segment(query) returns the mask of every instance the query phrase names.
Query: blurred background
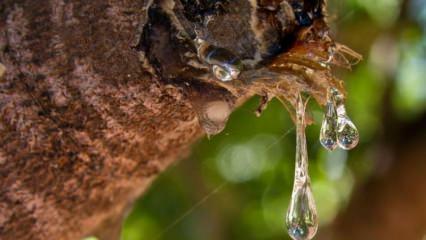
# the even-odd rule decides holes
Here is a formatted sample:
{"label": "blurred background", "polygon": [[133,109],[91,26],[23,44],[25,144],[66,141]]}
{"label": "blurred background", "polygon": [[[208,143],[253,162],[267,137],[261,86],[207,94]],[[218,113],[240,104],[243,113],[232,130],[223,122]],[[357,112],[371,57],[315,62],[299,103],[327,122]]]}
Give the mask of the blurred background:
{"label": "blurred background", "polygon": [[[308,127],[307,132],[311,180],[318,211],[320,227],[316,239],[339,240],[367,240],[371,239],[426,240],[426,0],[401,1],[397,0],[329,0],[330,20],[335,38],[363,55],[365,59],[351,71],[337,71],[338,76],[345,80],[348,93],[347,112],[359,129],[361,139],[357,148],[349,152],[337,150],[331,153],[323,149],[318,140],[323,111],[311,100],[309,108],[317,124]],[[125,223],[123,233],[123,240],[215,240],[288,239],[284,221],[293,183],[295,147],[295,129],[289,115],[277,100],[273,100],[259,119],[253,113],[259,101],[255,97],[232,114],[226,129],[219,135],[201,141],[193,147],[192,156],[173,165],[157,179],[149,190],[137,203]]]}

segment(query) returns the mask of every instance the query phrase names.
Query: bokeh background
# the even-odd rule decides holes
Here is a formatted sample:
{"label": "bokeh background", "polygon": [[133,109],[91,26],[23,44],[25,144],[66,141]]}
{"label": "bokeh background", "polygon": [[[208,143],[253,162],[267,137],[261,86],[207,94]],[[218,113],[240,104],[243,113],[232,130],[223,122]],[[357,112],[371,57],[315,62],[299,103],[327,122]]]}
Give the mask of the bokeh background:
{"label": "bokeh background", "polygon": [[[367,240],[371,239],[426,240],[426,234],[426,0],[401,1],[397,0],[329,0],[330,20],[336,39],[362,54],[365,59],[351,71],[337,71],[338,76],[345,80],[348,93],[347,110],[360,132],[361,139],[358,147],[350,152],[336,150],[330,154],[319,145],[318,138],[323,111],[312,100],[309,108],[317,124],[308,127],[307,132],[311,180],[318,211],[320,228],[316,239]],[[278,101],[273,100],[259,119],[253,113],[259,101],[255,97],[233,113],[225,130],[219,135],[201,141],[193,147],[192,155],[171,167],[158,178],[146,194],[136,204],[124,225],[122,239],[127,240],[228,240],[289,239],[284,226],[284,217],[289,201],[293,182],[295,147],[295,129],[288,114]]]}

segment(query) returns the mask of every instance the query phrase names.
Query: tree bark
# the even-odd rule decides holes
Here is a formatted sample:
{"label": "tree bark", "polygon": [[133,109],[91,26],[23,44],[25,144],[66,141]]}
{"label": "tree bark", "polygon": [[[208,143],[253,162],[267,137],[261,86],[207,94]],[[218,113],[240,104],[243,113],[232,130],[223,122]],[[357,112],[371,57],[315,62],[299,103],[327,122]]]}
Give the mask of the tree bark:
{"label": "tree bark", "polygon": [[[208,82],[186,83],[176,84],[159,77],[143,65],[143,58],[134,48],[138,43],[149,5],[153,1],[115,0],[70,1],[62,0],[39,1],[21,0],[1,0],[0,5],[0,67],[5,68],[5,73],[0,73],[0,136],[0,239],[76,239],[93,234],[103,239],[115,239],[119,233],[120,223],[132,202],[144,191],[153,179],[172,162],[186,155],[191,144],[203,134],[198,121],[197,109],[202,102],[218,99],[225,101],[234,107],[249,96],[267,90],[264,85],[254,85],[253,89],[233,87],[222,88]],[[321,70],[321,78],[303,78],[280,72],[288,82],[282,86],[288,100],[301,90],[309,92],[323,104],[326,87],[337,84],[334,79],[330,80],[324,75],[329,70]]]}
{"label": "tree bark", "polygon": [[132,49],[141,17],[142,1],[3,1],[0,5],[0,34],[1,62],[7,70],[0,88],[0,235],[2,239],[75,239],[96,231],[103,223],[119,221],[127,205],[144,191],[154,177],[173,161],[185,155],[190,145],[201,133],[195,113],[181,90],[163,83],[143,72],[137,53]]}

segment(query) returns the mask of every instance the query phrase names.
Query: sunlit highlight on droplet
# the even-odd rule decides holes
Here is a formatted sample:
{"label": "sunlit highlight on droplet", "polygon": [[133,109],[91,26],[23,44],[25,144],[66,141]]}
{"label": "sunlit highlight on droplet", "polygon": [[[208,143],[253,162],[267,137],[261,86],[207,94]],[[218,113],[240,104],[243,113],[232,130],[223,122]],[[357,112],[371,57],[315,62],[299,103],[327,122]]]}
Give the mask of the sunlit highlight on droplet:
{"label": "sunlit highlight on droplet", "polygon": [[240,59],[231,52],[224,48],[217,47],[213,45],[209,44],[205,41],[201,39],[197,38],[195,42],[194,42],[197,46],[197,50],[199,59],[205,63],[211,65],[211,70],[214,76],[218,79],[224,82],[230,81],[238,78],[239,75],[243,68],[243,65]]}

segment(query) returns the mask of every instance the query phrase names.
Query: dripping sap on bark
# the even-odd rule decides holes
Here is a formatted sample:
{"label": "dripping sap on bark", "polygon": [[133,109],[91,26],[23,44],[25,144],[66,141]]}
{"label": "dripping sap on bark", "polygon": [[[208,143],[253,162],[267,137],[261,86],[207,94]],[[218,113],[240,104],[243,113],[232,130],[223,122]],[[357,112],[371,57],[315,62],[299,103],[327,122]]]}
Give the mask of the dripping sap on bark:
{"label": "dripping sap on bark", "polygon": [[[199,116],[200,123],[208,135],[216,134],[223,129],[231,111],[216,115],[223,118],[219,120],[209,121],[205,109],[212,102],[223,101],[229,106],[223,109],[232,109],[235,105],[235,99],[244,95],[248,97],[254,94],[262,95],[266,100],[262,104],[266,106],[267,102],[275,96],[280,95],[291,103],[296,97],[294,89],[286,89],[282,86],[278,87],[280,81],[287,80],[288,73],[283,75],[282,71],[289,71],[285,68],[271,68],[271,63],[275,61],[276,57],[287,53],[296,43],[302,30],[311,28],[315,21],[322,22],[323,1],[257,1],[237,0],[233,1],[179,0],[156,1],[149,6],[139,44],[136,47],[142,57],[145,67],[153,69],[152,73],[162,80],[187,90],[189,97],[193,97],[193,106]],[[302,57],[297,53],[289,54],[285,61]],[[310,64],[321,57],[306,61]],[[328,56],[323,56],[322,62],[327,60]],[[319,24],[319,28],[323,28],[325,24]],[[299,81],[305,81],[299,77]]]}
{"label": "dripping sap on bark", "polygon": [[214,1],[210,0],[169,0],[165,1],[157,1],[149,6],[147,17],[140,42],[137,47],[154,69],[156,74],[164,80],[178,84],[183,81],[193,79],[199,80],[208,78],[222,81],[241,80],[245,77],[239,77],[241,72],[265,67],[274,57],[290,49],[295,42],[300,29],[310,27],[315,19],[322,19],[322,1],[261,1],[237,0],[233,1],[219,0]]}
{"label": "dripping sap on bark", "polygon": [[317,220],[315,204],[310,186],[306,141],[304,130],[308,123],[305,117],[305,106],[299,93],[304,92],[314,97],[321,105],[327,103],[327,109],[319,140],[329,151],[339,147],[345,149],[352,149],[358,143],[358,131],[347,116],[343,103],[344,96],[338,91],[343,89],[341,81],[335,78],[331,72],[331,65],[350,68],[353,63],[350,59],[357,61],[362,57],[345,46],[334,42],[330,36],[324,17],[325,1],[305,0],[236,0],[232,1],[220,0],[159,0],[149,6],[140,42],[137,47],[145,63],[159,79],[184,89],[192,101],[194,109],[198,114],[200,123],[208,135],[221,132],[238,98],[246,98],[256,94],[263,97],[259,112],[263,110],[270,99],[277,96],[284,104],[290,103],[289,111],[296,109],[294,118],[297,128],[297,146],[295,180],[291,203],[286,216],[287,229],[290,236],[296,240],[312,239],[317,231]]}

